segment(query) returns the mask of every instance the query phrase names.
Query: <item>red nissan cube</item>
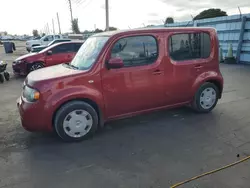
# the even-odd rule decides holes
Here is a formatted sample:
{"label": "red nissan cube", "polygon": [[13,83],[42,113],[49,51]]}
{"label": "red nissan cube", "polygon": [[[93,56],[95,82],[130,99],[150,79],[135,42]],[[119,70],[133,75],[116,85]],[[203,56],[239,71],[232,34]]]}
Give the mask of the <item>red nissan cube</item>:
{"label": "red nissan cube", "polygon": [[64,63],[70,62],[74,57],[77,52],[83,43],[82,41],[74,41],[70,42],[63,42],[52,45],[46,48],[39,52],[35,53],[30,53],[22,56],[18,58],[13,62],[12,66],[14,74],[19,75],[26,75],[32,71],[45,67],[46,67],[59,64]]}
{"label": "red nissan cube", "polygon": [[209,112],[216,106],[218,100],[222,97],[223,85],[223,78],[219,68],[219,59],[218,40],[216,30],[212,28],[149,28],[133,30],[106,32],[94,35],[87,39],[71,62],[34,71],[29,74],[24,82],[22,96],[16,101],[20,113],[22,125],[28,131],[54,131],[65,141],[78,141],[86,138],[91,135],[107,121],[122,118],[165,108],[172,108],[187,105],[192,107],[195,111],[204,113]]}

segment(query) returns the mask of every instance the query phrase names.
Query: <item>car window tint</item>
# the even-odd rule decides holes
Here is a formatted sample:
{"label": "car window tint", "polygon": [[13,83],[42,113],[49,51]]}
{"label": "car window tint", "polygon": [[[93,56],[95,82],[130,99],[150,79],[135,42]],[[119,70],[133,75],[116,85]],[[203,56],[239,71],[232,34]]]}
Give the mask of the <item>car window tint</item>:
{"label": "car window tint", "polygon": [[132,36],[134,37],[129,37],[123,38],[117,41],[114,45],[111,52],[111,57],[119,57],[123,59],[125,68],[126,67],[134,66],[138,66],[150,64],[155,62],[158,56],[158,49],[156,39],[152,36]]}
{"label": "car window tint", "polygon": [[195,59],[203,58],[207,58],[210,56],[211,50],[211,43],[209,34],[205,33],[191,33],[187,34],[176,34],[171,36],[169,40],[169,47],[170,57],[174,60],[179,61]]}
{"label": "car window tint", "polygon": [[53,54],[59,53],[63,53],[72,52],[73,51],[72,48],[72,44],[61,44],[57,46],[52,49]]}
{"label": "car window tint", "polygon": [[46,37],[48,38],[48,41],[50,41],[54,40],[54,37],[50,35],[51,36]]}
{"label": "car window tint", "polygon": [[78,52],[78,51],[82,45],[82,43],[75,43],[74,46],[74,52]]}

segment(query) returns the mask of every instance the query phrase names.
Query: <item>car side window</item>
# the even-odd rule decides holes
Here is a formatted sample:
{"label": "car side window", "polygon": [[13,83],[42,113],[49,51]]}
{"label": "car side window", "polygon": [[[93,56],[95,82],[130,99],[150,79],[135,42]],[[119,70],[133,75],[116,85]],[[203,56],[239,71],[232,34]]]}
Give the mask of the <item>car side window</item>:
{"label": "car side window", "polygon": [[47,36],[48,41],[53,41],[54,37],[52,35],[48,35],[50,36]]}
{"label": "car side window", "polygon": [[72,52],[73,51],[72,46],[72,44],[61,44],[57,46],[55,46],[52,50],[52,52],[53,54],[64,53]]}
{"label": "car side window", "polygon": [[78,52],[78,51],[82,45],[82,43],[76,43],[72,46],[74,46],[74,50],[73,48],[74,52]]}
{"label": "car side window", "polygon": [[60,39],[60,36],[59,35],[55,35],[55,39]]}
{"label": "car side window", "polygon": [[152,36],[132,36],[130,37],[126,37],[118,40],[114,45],[111,52],[111,57],[120,57],[124,62],[124,67],[139,66],[150,64],[151,64],[155,62],[158,56],[158,45],[156,39]]}
{"label": "car side window", "polygon": [[209,34],[202,32],[198,33],[177,34],[172,35],[169,40],[169,48],[170,56],[173,60],[180,61],[196,59],[207,58],[210,56],[211,50],[211,43]]}

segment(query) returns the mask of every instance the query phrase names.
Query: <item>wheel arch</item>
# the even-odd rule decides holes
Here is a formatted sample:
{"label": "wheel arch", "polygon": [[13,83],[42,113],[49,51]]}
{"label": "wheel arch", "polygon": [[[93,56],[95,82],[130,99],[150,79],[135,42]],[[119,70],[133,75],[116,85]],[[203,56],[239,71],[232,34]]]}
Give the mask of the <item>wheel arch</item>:
{"label": "wheel arch", "polygon": [[53,112],[52,119],[52,127],[54,128],[55,119],[56,115],[60,108],[66,104],[71,102],[80,101],[85,102],[94,108],[97,113],[98,117],[98,127],[102,128],[104,124],[103,115],[103,114],[100,108],[96,102],[88,98],[73,98],[75,99],[70,99],[66,101],[65,101],[57,107],[55,111]]}
{"label": "wheel arch", "polygon": [[210,83],[214,84],[218,89],[219,91],[219,100],[222,96],[223,88],[224,81],[222,76],[215,72],[211,71],[210,72],[206,72],[198,76],[193,84],[192,89],[193,87],[193,95],[194,95],[201,85],[207,82]]}
{"label": "wheel arch", "polygon": [[205,81],[213,84],[218,88],[219,92],[219,99],[222,97],[223,87],[221,83],[217,80],[213,79],[208,79],[210,80]]}
{"label": "wheel arch", "polygon": [[32,65],[36,63],[40,63],[43,64],[44,68],[45,66],[45,62],[41,60],[37,60],[39,61],[34,61],[30,63],[28,63],[27,67],[27,71],[29,71]]}

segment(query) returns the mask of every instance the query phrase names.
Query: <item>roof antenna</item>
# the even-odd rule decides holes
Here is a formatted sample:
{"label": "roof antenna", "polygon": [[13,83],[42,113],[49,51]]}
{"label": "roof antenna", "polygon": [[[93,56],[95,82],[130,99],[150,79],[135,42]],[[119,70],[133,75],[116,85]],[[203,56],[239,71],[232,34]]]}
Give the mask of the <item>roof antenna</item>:
{"label": "roof antenna", "polygon": [[189,22],[184,26],[187,27],[191,21],[187,21]]}
{"label": "roof antenna", "polygon": [[[185,27],[187,27],[191,21],[188,21],[188,22]],[[192,23],[194,19],[192,15],[191,14],[192,19]]]}

